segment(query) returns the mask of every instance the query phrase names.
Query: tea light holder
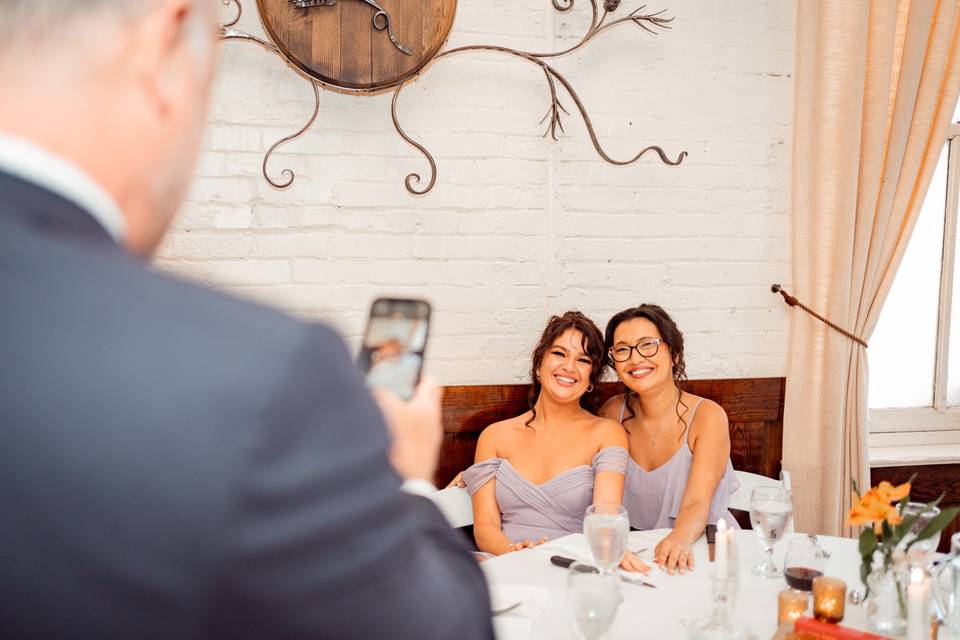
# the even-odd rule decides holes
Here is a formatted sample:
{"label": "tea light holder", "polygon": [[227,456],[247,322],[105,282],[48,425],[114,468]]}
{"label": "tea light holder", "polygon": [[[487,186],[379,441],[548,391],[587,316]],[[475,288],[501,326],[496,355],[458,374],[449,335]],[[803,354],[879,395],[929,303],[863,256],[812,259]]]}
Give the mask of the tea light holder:
{"label": "tea light holder", "polygon": [[809,602],[809,594],[805,591],[789,588],[779,593],[778,598],[778,622],[793,621],[806,614]]}
{"label": "tea light holder", "polygon": [[846,598],[846,583],[840,579],[822,576],[813,579],[813,606],[814,616],[819,620],[831,623],[837,623],[843,620],[844,614],[844,606]]}

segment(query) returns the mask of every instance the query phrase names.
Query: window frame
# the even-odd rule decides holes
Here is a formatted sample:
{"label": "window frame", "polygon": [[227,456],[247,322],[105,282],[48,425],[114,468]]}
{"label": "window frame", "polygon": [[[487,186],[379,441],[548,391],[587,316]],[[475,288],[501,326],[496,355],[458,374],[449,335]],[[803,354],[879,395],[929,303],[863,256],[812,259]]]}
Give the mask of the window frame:
{"label": "window frame", "polygon": [[950,330],[957,251],[958,209],[960,202],[960,122],[949,125],[944,143],[948,147],[946,192],[942,246],[934,377],[932,405],[924,407],[868,409],[868,435],[870,463],[874,466],[885,465],[960,462],[960,406],[948,406],[948,365],[951,339]]}

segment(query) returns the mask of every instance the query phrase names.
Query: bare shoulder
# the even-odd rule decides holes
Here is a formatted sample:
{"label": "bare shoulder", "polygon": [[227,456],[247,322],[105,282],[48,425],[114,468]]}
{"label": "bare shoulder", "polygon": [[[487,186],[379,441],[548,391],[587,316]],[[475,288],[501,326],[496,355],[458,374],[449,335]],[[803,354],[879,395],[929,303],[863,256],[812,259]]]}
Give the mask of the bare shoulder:
{"label": "bare shoulder", "polygon": [[599,442],[600,448],[615,446],[626,448],[628,447],[628,440],[626,431],[617,421],[603,417],[597,417],[589,427],[591,433],[595,435]]}
{"label": "bare shoulder", "polygon": [[478,442],[478,450],[481,446],[488,447],[493,446],[498,447],[510,441],[524,425],[526,413],[523,415],[493,423],[484,428],[479,437]]}
{"label": "bare shoulder", "polygon": [[727,415],[722,406],[712,400],[686,393],[683,399],[686,404],[692,407],[699,400],[699,405],[695,415],[694,422],[691,426],[691,434],[695,437],[705,434],[712,434],[720,437],[729,438],[729,423]]}
{"label": "bare shoulder", "polygon": [[598,416],[605,418],[611,419],[615,421],[619,419],[620,413],[624,400],[624,394],[618,394],[608,399],[600,408],[598,412]]}

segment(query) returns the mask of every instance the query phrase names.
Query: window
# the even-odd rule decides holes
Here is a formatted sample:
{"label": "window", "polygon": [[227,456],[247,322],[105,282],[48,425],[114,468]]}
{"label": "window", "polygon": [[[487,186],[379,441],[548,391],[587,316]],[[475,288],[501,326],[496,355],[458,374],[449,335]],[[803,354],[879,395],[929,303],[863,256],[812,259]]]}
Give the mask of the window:
{"label": "window", "polygon": [[871,464],[927,460],[932,462],[960,460],[960,277],[956,275],[958,197],[960,193],[960,107],[959,103],[915,228],[876,329],[869,342],[869,388],[868,393]]}

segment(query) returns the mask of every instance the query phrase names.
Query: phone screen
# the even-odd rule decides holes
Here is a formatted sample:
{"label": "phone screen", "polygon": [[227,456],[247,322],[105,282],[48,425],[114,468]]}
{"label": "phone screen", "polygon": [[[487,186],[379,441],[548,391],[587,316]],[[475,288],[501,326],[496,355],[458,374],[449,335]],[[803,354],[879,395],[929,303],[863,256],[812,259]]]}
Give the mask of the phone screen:
{"label": "phone screen", "polygon": [[370,313],[359,356],[359,365],[365,376],[368,387],[387,387],[405,399],[410,399],[419,381],[428,334],[431,307],[426,301],[413,299],[397,299],[379,298],[372,303]]}

